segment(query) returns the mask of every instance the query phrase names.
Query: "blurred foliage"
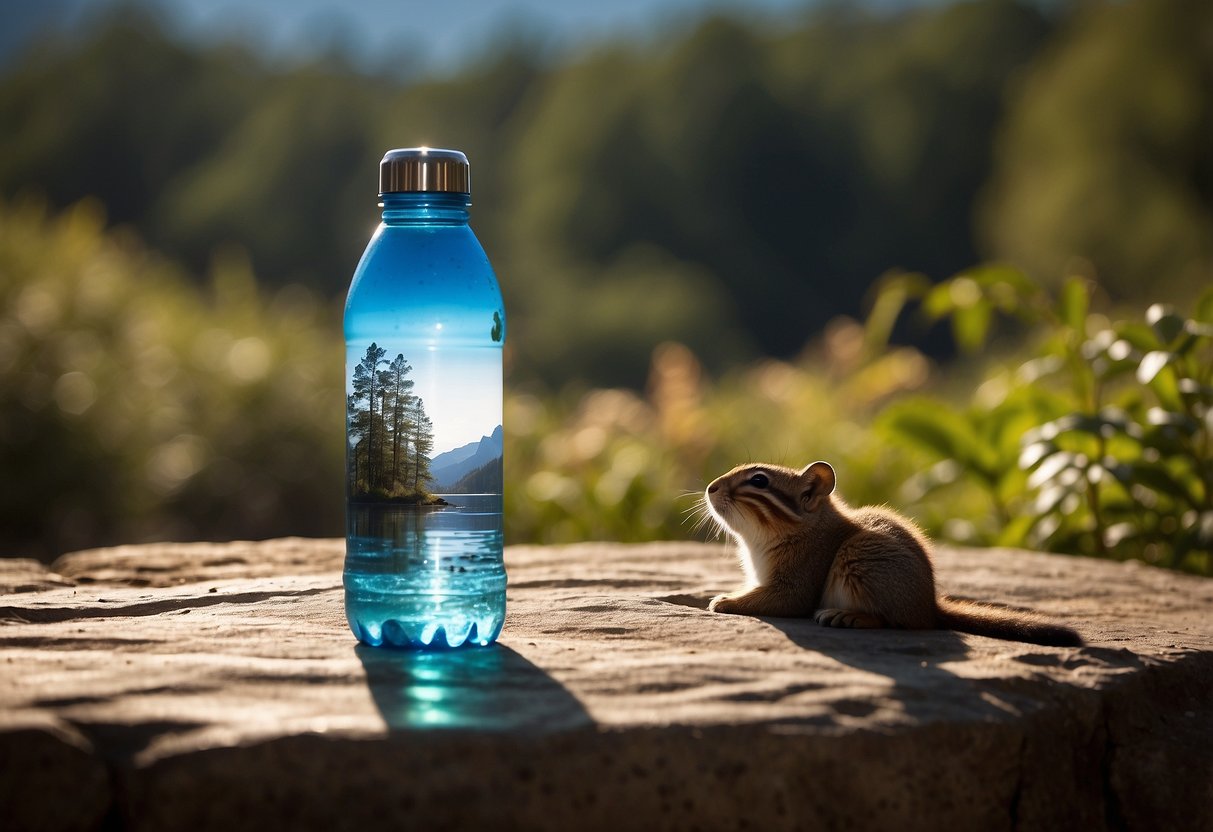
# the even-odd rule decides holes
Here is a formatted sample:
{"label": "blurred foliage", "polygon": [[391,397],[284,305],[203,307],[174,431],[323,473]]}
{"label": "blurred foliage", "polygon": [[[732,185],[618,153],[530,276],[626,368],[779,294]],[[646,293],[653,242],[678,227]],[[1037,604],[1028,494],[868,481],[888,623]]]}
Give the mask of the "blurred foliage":
{"label": "blurred foliage", "polygon": [[[1073,277],[1052,293],[1012,269],[986,266],[929,288],[920,277],[897,276],[883,290],[895,299],[886,315],[908,298],[918,297],[928,318],[950,320],[958,341],[974,352],[986,347],[996,315],[1010,317],[1026,327],[1035,343],[1006,361],[991,364],[967,407],[957,408],[947,399],[912,396],[885,410],[876,425],[883,442],[919,449],[923,470],[909,480],[901,496],[909,503],[927,507],[926,525],[949,537],[970,543],[1012,545],[1122,559],[1138,558],[1160,565],[1213,575],[1213,286],[1200,297],[1190,317],[1158,303],[1149,307],[1143,320],[1135,316],[1114,320],[1091,308],[1092,283]],[[970,501],[983,494],[986,511],[958,511],[952,494]]]}
{"label": "blurred foliage", "polygon": [[[690,536],[684,517],[705,482],[742,461],[834,462],[848,500],[897,503],[941,538],[1145,560],[1210,573],[1210,299],[1200,294],[1213,280],[1213,6],[1200,0],[1126,0],[1044,4],[1023,0],[977,0],[888,14],[828,3],[779,33],[722,16],[651,46],[605,45],[554,66],[523,40],[506,43],[449,78],[360,75],[336,53],[291,66],[272,64],[243,47],[186,45],[145,13],[124,8],[80,37],[44,41],[0,76],[0,278],[0,554],[41,554],[118,541],[341,533],[342,401],[337,304],[375,222],[375,166],[385,148],[415,144],[461,147],[474,163],[474,224],[499,273],[511,321],[506,419],[507,534],[511,543]],[[945,326],[915,331],[906,306]],[[992,257],[1009,264],[960,270]],[[958,276],[935,285],[921,274]]]}
{"label": "blurred foliage", "polygon": [[[765,361],[711,383],[687,347],[666,343],[655,352],[647,391],[596,390],[555,399],[516,394],[507,400],[507,514],[510,539],[561,542],[589,539],[643,540],[691,535],[700,488],[715,476],[748,460],[800,465],[825,457],[840,471],[840,490],[852,503],[893,502],[910,511],[935,537],[971,544],[1015,546],[1148,562],[1213,575],[1213,288],[1204,294],[1191,318],[1154,304],[1144,318],[1111,319],[1090,309],[1090,284],[1074,278],[1054,295],[1011,268],[989,266],[967,272],[935,286],[915,274],[887,278],[865,327],[845,318],[832,321],[821,341],[795,362]],[[988,348],[999,316],[1012,319],[1032,337],[1029,346],[969,367],[968,378],[938,374],[920,352],[886,344],[892,322],[909,303],[918,303],[927,319],[949,321],[958,341],[974,352]]]}
{"label": "blurred foliage", "polygon": [[[274,287],[298,282],[332,298],[343,291],[378,216],[375,194],[378,161],[387,147],[441,141],[465,149],[473,159],[491,159],[504,114],[511,111],[532,73],[524,59],[505,53],[451,81],[410,84],[359,74],[337,56],[324,54],[310,63],[288,67],[272,65],[240,45],[198,46],[173,38],[149,10],[120,5],[84,39],[50,39],[37,45],[0,79],[0,121],[20,127],[0,134],[0,192],[9,195],[32,190],[62,207],[88,195],[100,198],[112,223],[132,223],[155,248],[173,253],[195,272],[203,272],[216,245],[235,242],[248,251],[261,281]],[[476,165],[477,199],[495,198],[491,165]]]}
{"label": "blurred foliage", "polygon": [[982,219],[989,245],[985,254],[1016,262],[1044,281],[1072,270],[1075,257],[1086,261],[1113,297],[1151,300],[1163,297],[1190,301],[1197,290],[1213,281],[1213,61],[1213,4],[1203,0],[1154,0],[1143,2],[1079,4],[1078,11],[1031,69],[1008,110],[1007,123],[998,140],[998,161]]}
{"label": "blurred foliage", "polygon": [[[144,12],[121,10],[83,38],[45,41],[0,78],[0,121],[20,128],[0,133],[0,194],[43,192],[56,207],[96,195],[116,223],[132,223],[149,243],[200,274],[218,243],[239,243],[268,287],[299,282],[329,298],[341,295],[375,219],[375,167],[384,148],[423,143],[461,147],[474,162],[474,225],[500,274],[515,334],[510,347],[515,379],[641,386],[653,347],[669,339],[688,344],[714,373],[762,356],[793,357],[837,315],[861,316],[870,284],[889,267],[945,276],[995,254],[1047,280],[1066,271],[1068,257],[1086,257],[1116,300],[1186,302],[1210,277],[1213,205],[1208,2],[1185,0],[1039,4],[1028,0],[979,0],[887,13],[829,3],[778,32],[722,16],[648,46],[605,45],[555,65],[523,38],[505,43],[452,77],[367,77],[331,53],[306,64],[275,65],[238,46],[190,46],[167,34]],[[951,348],[940,338],[919,345],[934,356]]]}
{"label": "blurred foliage", "polygon": [[[842,493],[853,503],[892,502],[912,512],[932,534],[945,539],[1127,558],[1207,573],[1213,571],[1213,289],[1188,317],[1157,304],[1144,317],[1113,320],[1092,308],[1090,283],[1074,278],[1052,293],[1010,268],[986,265],[936,285],[915,274],[887,275],[865,324],[839,317],[794,361],[767,359],[712,379],[689,347],[669,341],[654,350],[645,391],[569,386],[554,394],[517,387],[505,400],[506,531],[509,542],[632,541],[694,536],[695,506],[704,483],[733,466],[750,460],[802,465],[822,457],[836,465]],[[336,315],[296,286],[265,300],[237,251],[216,258],[207,290],[196,289],[178,270],[139,247],[129,232],[104,232],[100,206],[85,201],[52,220],[40,206],[24,203],[0,208],[0,461],[13,475],[0,482],[0,552],[44,556],[82,546],[133,540],[341,533],[342,390]],[[889,345],[888,336],[909,305],[952,327],[956,341],[981,358],[940,372],[918,349]]]}
{"label": "blurred foliage", "polygon": [[[838,314],[857,316],[870,281],[892,265],[949,274],[975,261],[967,213],[989,168],[988,154],[1008,74],[1028,61],[1045,37],[1043,18],[1027,6],[992,2],[943,8],[903,18],[883,18],[835,9],[790,35],[767,37],[737,21],[715,18],[660,54],[601,52],[554,76],[526,122],[517,163],[524,183],[515,237],[564,263],[589,263],[587,288],[640,247],[655,248],[703,273],[691,298],[720,312],[699,317],[706,326],[688,333],[670,326],[666,337],[684,340],[714,368],[723,367],[720,332],[733,333],[763,354],[791,356]],[[589,363],[596,381],[628,382],[627,367],[593,360],[600,344],[571,329],[562,335],[569,376]],[[646,306],[647,289],[640,283],[614,287],[633,310]],[[749,355],[728,344],[723,357]],[[629,318],[620,316],[615,327],[626,333]]]}
{"label": "blurred foliage", "polygon": [[872,439],[871,422],[884,403],[927,382],[929,363],[916,349],[893,348],[871,357],[865,353],[862,327],[850,319],[833,321],[820,342],[795,362],[766,360],[712,382],[687,346],[666,342],[654,352],[647,390],[643,394],[625,389],[568,390],[563,396],[543,397],[520,393],[506,398],[506,535],[509,541],[567,542],[589,539],[642,540],[686,537],[694,534],[694,510],[704,485],[719,474],[749,460],[800,466],[824,457],[836,464],[844,491],[853,501],[882,502],[912,473],[911,461]]}
{"label": "blurred foliage", "polygon": [[342,508],[342,440],[341,351],[333,349],[332,316],[307,292],[294,286],[263,302],[245,260],[235,251],[217,256],[207,290],[196,288],[174,267],[139,247],[128,233],[104,234],[104,214],[98,203],[87,200],[53,219],[33,203],[0,206],[0,470],[0,523],[3,553],[42,556],[92,545],[152,539],[222,539],[339,532]]}

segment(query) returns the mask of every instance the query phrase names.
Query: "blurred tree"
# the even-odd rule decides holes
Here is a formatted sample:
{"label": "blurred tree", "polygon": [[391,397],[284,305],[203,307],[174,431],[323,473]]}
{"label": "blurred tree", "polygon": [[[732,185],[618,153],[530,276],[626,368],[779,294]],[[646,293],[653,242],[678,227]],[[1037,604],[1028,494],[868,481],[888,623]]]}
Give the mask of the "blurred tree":
{"label": "blurred tree", "polygon": [[87,39],[46,42],[9,70],[0,86],[0,120],[5,124],[0,155],[0,185],[7,195],[25,188],[40,191],[61,207],[90,194],[103,200],[111,222],[143,222],[157,199],[177,188],[181,175],[210,155],[263,94],[268,78],[267,69],[240,47],[222,47],[204,51],[169,40],[148,11],[122,6]]}
{"label": "blurred tree", "polygon": [[1114,297],[1148,299],[1190,296],[1213,279],[1213,5],[1203,0],[1135,0],[1131,2],[1093,2],[1080,5],[1054,47],[1031,69],[998,140],[998,164],[984,210],[984,227],[989,253],[1021,264],[1039,278],[1052,281],[1064,276],[1076,257],[1087,260]]}
{"label": "blurred tree", "polygon": [[494,198],[493,160],[503,120],[514,108],[536,70],[533,57],[505,48],[451,81],[416,84],[358,74],[333,52],[313,63],[286,68],[272,66],[238,47],[188,47],[167,34],[149,10],[122,6],[84,41],[46,42],[0,81],[0,122],[19,127],[0,135],[0,193],[39,192],[61,207],[89,194],[102,200],[113,222],[133,222],[148,241],[202,272],[216,246],[235,241],[248,250],[260,279],[273,286],[299,282],[334,297],[343,292],[377,214],[375,203],[376,165],[385,149],[414,143],[463,147],[476,162],[477,199]]}
{"label": "blurred tree", "polygon": [[[526,116],[510,169],[517,175],[509,263],[533,263],[535,251],[564,253],[556,262],[582,267],[539,268],[528,294],[560,294],[553,284],[583,279],[617,298],[627,282],[608,282],[639,245],[681,268],[669,275],[649,270],[648,287],[689,276],[699,285],[684,296],[703,307],[694,326],[680,328],[675,307],[645,312],[716,367],[748,358],[753,348],[776,355],[795,353],[836,314],[858,314],[871,281],[893,265],[948,275],[975,259],[969,211],[989,168],[989,151],[1009,79],[1034,56],[1049,32],[1046,20],[1030,6],[990,0],[893,18],[834,10],[811,18],[796,34],[772,38],[730,19],[712,19],[661,55],[606,49],[554,75]],[[549,353],[527,357],[554,379],[578,369]],[[593,379],[635,382],[638,365],[626,363],[608,378],[594,366]],[[552,325],[528,318],[514,332],[527,332]],[[639,296],[619,312],[630,322],[643,299]],[[558,335],[575,344],[583,333],[561,325]]]}
{"label": "blurred tree", "polygon": [[[1210,83],[1207,4],[1194,0],[1085,4],[1068,17],[1061,39],[1036,63],[1058,24],[1028,0],[978,0],[890,14],[829,5],[782,34],[719,17],[658,47],[602,47],[558,67],[543,64],[542,50],[516,38],[453,77],[415,81],[359,75],[334,55],[303,66],[271,66],[236,48],[183,47],[144,13],[123,11],[82,41],[46,45],[0,80],[0,120],[18,127],[0,135],[0,194],[38,189],[57,206],[94,193],[117,222],[133,222],[151,243],[202,273],[215,247],[233,240],[248,250],[258,276],[270,286],[301,283],[339,297],[375,218],[374,165],[385,147],[420,143],[462,147],[474,161],[477,206],[473,221],[500,274],[514,326],[510,349],[515,377],[641,385],[653,346],[670,338],[688,344],[713,370],[763,354],[793,355],[836,314],[859,315],[873,280],[891,267],[947,276],[978,260],[972,209],[989,178],[997,134],[1000,166],[983,222],[993,252],[1057,274],[1071,254],[1089,257],[1121,295],[1140,285],[1167,295],[1207,279],[1210,259]],[[1010,90],[1017,91],[1015,110],[1001,130]]]}
{"label": "blurred tree", "polygon": [[[515,209],[517,195],[507,189],[512,151],[527,108],[526,103],[549,72],[541,62],[542,53],[520,35],[513,35],[456,76],[416,83],[399,89],[389,98],[376,104],[373,141],[380,154],[387,148],[412,145],[459,148],[467,154],[471,163],[474,206],[471,219],[479,239],[495,262],[513,232],[506,220]],[[374,206],[366,188],[359,190],[364,204]],[[373,167],[369,179],[372,188],[376,174]]]}
{"label": "blurred tree", "polygon": [[142,223],[150,235],[192,263],[203,262],[217,241],[236,240],[250,250],[255,268],[276,284],[299,282],[333,296],[344,290],[375,218],[375,170],[384,149],[371,144],[372,124],[385,87],[329,66],[300,68],[288,77],[265,87],[258,103],[216,143],[208,157],[188,168],[151,205]]}

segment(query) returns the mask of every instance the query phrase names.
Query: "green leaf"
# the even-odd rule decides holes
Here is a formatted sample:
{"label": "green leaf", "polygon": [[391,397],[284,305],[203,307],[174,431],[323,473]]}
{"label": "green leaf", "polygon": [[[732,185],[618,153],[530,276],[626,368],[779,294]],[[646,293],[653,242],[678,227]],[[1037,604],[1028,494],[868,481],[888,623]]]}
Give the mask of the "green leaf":
{"label": "green leaf", "polygon": [[865,343],[872,353],[878,352],[887,346],[893,329],[904,308],[911,299],[922,297],[930,288],[929,280],[921,274],[894,272],[888,274],[879,281],[874,302],[864,325]]}
{"label": "green leaf", "polygon": [[925,399],[916,399],[887,410],[882,420],[885,427],[906,440],[945,459],[953,459],[970,471],[987,478],[996,464],[993,451],[984,447],[975,434],[971,425],[959,414],[947,406]]}
{"label": "green leaf", "polygon": [[1043,440],[1050,441],[1070,429],[1077,417],[1069,414],[1050,421],[1028,431],[1024,433],[1023,442],[1027,444]]}
{"label": "green leaf", "polygon": [[1105,531],[1104,537],[1105,545],[1111,547],[1115,547],[1123,542],[1140,536],[1141,532],[1133,523],[1125,522],[1121,522],[1108,527]]}
{"label": "green leaf", "polygon": [[1116,334],[1112,330],[1106,329],[1098,332],[1091,338],[1081,343],[1080,352],[1084,360],[1091,361],[1107,353],[1114,343],[1118,343]]}
{"label": "green leaf", "polygon": [[1167,426],[1174,427],[1185,435],[1192,436],[1200,429],[1200,423],[1184,412],[1169,411],[1158,407],[1151,407],[1146,414],[1146,419],[1149,424],[1155,426]]}
{"label": "green leaf", "polygon": [[[1054,436],[1066,433],[1080,433],[1094,436],[1103,435],[1107,420],[1101,415],[1070,414],[1042,425],[1042,432]],[[1045,438],[1052,438],[1046,434]]]}
{"label": "green leaf", "polygon": [[1102,408],[1098,415],[1104,426],[1101,432],[1105,438],[1110,438],[1115,432],[1139,441],[1142,436],[1141,426],[1124,409],[1113,406]]}
{"label": "green leaf", "polygon": [[1151,327],[1140,323],[1130,322],[1119,322],[1114,328],[1120,337],[1128,342],[1135,348],[1143,352],[1147,352],[1158,349],[1163,345],[1159,343],[1157,335]]}
{"label": "green leaf", "polygon": [[1042,294],[1040,286],[1017,269],[1003,264],[988,264],[966,270],[963,274],[981,287],[984,295],[995,307],[1004,312],[1014,314],[1021,314],[1030,309],[1032,302]]}
{"label": "green leaf", "polygon": [[900,408],[887,419],[889,426],[904,437],[944,458],[960,458],[964,456],[965,437],[962,431],[948,420],[935,419],[936,414],[930,414],[916,409]]}
{"label": "green leaf", "polygon": [[1208,338],[1213,337],[1213,324],[1191,319],[1185,322],[1185,331],[1190,334],[1203,338]]}
{"label": "green leaf", "polygon": [[1132,485],[1133,467],[1131,464],[1120,463],[1112,460],[1105,460],[1102,465],[1103,470],[1107,471],[1120,485],[1127,489]]}
{"label": "green leaf", "polygon": [[1213,387],[1201,383],[1197,380],[1192,378],[1181,378],[1177,383],[1177,388],[1180,393],[1186,396],[1197,398],[1205,402],[1213,402]]}
{"label": "green leaf", "polygon": [[1172,306],[1161,304],[1153,304],[1147,311],[1146,319],[1154,330],[1163,345],[1170,345],[1174,340],[1184,329],[1185,319],[1176,314]]}
{"label": "green leaf", "polygon": [[1059,485],[1054,485],[1042,490],[1032,505],[1036,515],[1044,515],[1054,511],[1072,492],[1068,489]]}
{"label": "green leaf", "polygon": [[1183,357],[1187,355],[1202,342],[1202,337],[1191,332],[1187,328],[1187,324],[1193,323],[1189,320],[1177,341],[1173,344],[1172,351],[1178,356]]}
{"label": "green leaf", "polygon": [[1174,426],[1166,425],[1162,426],[1152,426],[1144,432],[1141,445],[1152,450],[1156,456],[1178,455],[1186,453],[1186,448],[1180,433]]}
{"label": "green leaf", "polygon": [[1016,381],[1029,386],[1040,379],[1046,378],[1059,372],[1065,368],[1065,362],[1061,357],[1049,355],[1033,359],[1023,363],[1016,371]]}
{"label": "green leaf", "polygon": [[1136,376],[1140,384],[1149,384],[1158,374],[1173,358],[1172,353],[1160,351],[1152,351],[1143,356],[1138,366]]}
{"label": "green leaf", "polygon": [[1145,486],[1155,491],[1175,498],[1195,507],[1198,503],[1185,484],[1171,472],[1160,464],[1138,463],[1133,465],[1132,478],[1134,482]]}
{"label": "green leaf", "polygon": [[1163,407],[1172,411],[1179,411],[1183,409],[1183,401],[1178,388],[1178,380],[1172,366],[1168,365],[1161,369],[1149,382],[1149,386]]}
{"label": "green leaf", "polygon": [[1198,321],[1206,323],[1213,323],[1213,286],[1209,286],[1201,295],[1196,304],[1195,312],[1194,316]]}
{"label": "green leaf", "polygon": [[1069,452],[1061,451],[1048,456],[1039,465],[1029,478],[1027,484],[1029,488],[1036,489],[1050,482],[1062,472],[1074,466],[1078,460],[1076,455]]}
{"label": "green leaf", "polygon": [[1108,361],[1105,359],[1101,359],[1096,363],[1095,368],[1098,378],[1102,381],[1108,381],[1119,377],[1136,373],[1137,367],[1134,362],[1128,360],[1124,361]]}
{"label": "green leaf", "polygon": [[1056,446],[1051,442],[1039,441],[1031,443],[1024,447],[1018,459],[1019,467],[1023,470],[1029,470],[1043,459],[1043,458],[1057,450]]}
{"label": "green leaf", "polygon": [[995,540],[995,545],[1002,546],[1023,546],[1027,544],[1030,530],[1035,521],[1031,515],[1023,514],[1015,517],[999,532]]}
{"label": "green leaf", "polygon": [[983,346],[991,323],[993,309],[989,301],[981,300],[971,306],[957,307],[952,314],[953,335],[959,347],[966,352],[975,352]]}
{"label": "green leaf", "polygon": [[1060,299],[1060,316],[1062,321],[1081,336],[1085,331],[1086,318],[1089,307],[1089,291],[1085,281],[1081,278],[1073,277],[1067,280],[1062,288]]}
{"label": "green leaf", "polygon": [[927,293],[922,305],[923,312],[930,320],[935,321],[945,317],[953,311],[954,307],[952,299],[950,283],[945,282],[935,286]]}

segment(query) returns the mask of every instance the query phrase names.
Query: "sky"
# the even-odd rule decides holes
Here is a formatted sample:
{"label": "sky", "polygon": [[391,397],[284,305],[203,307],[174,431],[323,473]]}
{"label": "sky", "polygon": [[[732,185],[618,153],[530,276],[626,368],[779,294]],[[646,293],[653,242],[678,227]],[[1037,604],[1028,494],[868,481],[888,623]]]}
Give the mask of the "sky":
{"label": "sky", "polygon": [[[402,353],[413,368],[408,377],[414,382],[413,394],[419,396],[433,425],[433,447],[431,457],[481,440],[502,423],[502,370],[500,349],[485,348],[439,349],[440,339],[434,339],[432,344],[404,341],[394,342],[380,337],[375,343],[386,349],[386,361]],[[364,339],[350,345],[347,354],[347,394],[352,392],[352,369],[365,354]]]}
{"label": "sky", "polygon": [[[799,18],[807,8],[832,0],[442,0],[345,0],[136,0],[137,4],[159,9],[173,28],[192,40],[244,39],[278,57],[293,58],[338,45],[365,69],[422,71],[432,74],[451,72],[505,36],[519,32],[556,55],[593,42],[622,37],[635,40],[658,40],[663,34],[687,27],[718,10],[773,23]],[[0,63],[10,59],[47,26],[76,30],[87,27],[91,17],[119,4],[133,5],[132,0],[0,0]],[[867,0],[867,6],[887,9],[938,1],[934,0]]]}
{"label": "sky", "polygon": [[[481,306],[454,305],[441,291],[436,299],[418,300],[418,293],[428,291],[412,284],[405,304],[391,286],[395,275],[381,283],[362,283],[356,312],[346,315],[347,363],[346,390],[351,393],[354,368],[364,357],[371,342],[384,349],[387,363],[402,354],[412,368],[408,378],[415,383],[411,393],[420,397],[433,426],[433,456],[479,441],[502,423],[502,347],[489,340],[492,311],[501,300],[490,298]],[[383,273],[392,274],[389,266]]]}

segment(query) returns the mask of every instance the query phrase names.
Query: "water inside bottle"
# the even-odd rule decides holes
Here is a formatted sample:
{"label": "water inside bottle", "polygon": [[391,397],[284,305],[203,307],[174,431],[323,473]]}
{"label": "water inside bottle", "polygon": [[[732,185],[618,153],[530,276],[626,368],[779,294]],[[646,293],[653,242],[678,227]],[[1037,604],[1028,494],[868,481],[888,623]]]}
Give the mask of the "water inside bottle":
{"label": "water inside bottle", "polygon": [[449,506],[424,506],[377,504],[348,506],[347,551],[344,575],[347,619],[357,639],[369,645],[409,648],[456,647],[465,644],[487,645],[496,639],[504,622],[506,575],[500,556],[503,543],[501,494],[452,494],[440,495]]}

